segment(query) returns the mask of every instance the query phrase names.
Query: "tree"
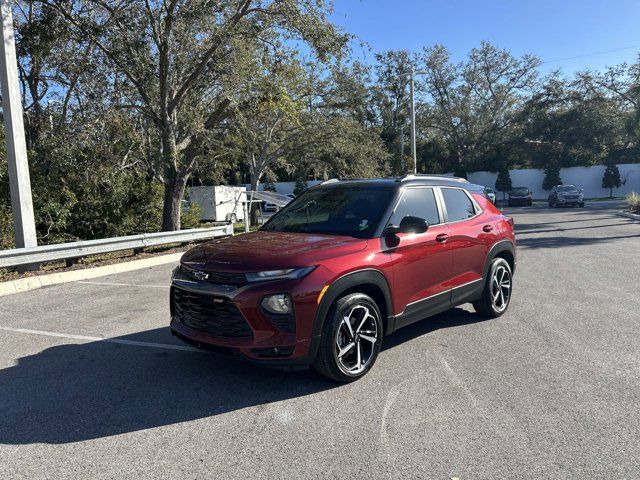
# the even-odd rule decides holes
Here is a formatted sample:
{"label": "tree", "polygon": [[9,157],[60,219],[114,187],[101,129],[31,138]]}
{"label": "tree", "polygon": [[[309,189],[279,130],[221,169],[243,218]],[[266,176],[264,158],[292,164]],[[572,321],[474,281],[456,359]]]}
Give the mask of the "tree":
{"label": "tree", "polygon": [[554,163],[553,163],[546,166],[544,170],[544,177],[543,181],[542,188],[547,191],[551,190],[554,186],[563,184],[560,174],[560,168]]}
{"label": "tree", "polygon": [[467,179],[467,171],[465,165],[461,162],[457,162],[455,165],[453,173],[456,177],[464,178]]}
{"label": "tree", "polygon": [[207,152],[210,137],[217,132],[242,101],[239,91],[250,88],[251,78],[246,75],[247,52],[278,47],[278,40],[298,38],[309,43],[316,55],[323,60],[341,52],[348,38],[327,20],[329,10],[325,2],[318,0],[224,0],[212,3],[190,0],[144,1],[89,0],[85,2],[68,2],[64,0],[41,0],[61,15],[77,37],[87,44],[92,44],[123,80],[117,93],[120,108],[136,110],[148,120],[160,144],[160,157],[155,175],[164,185],[164,195],[162,225],[163,231],[180,229],[180,206],[188,179],[198,158]]}
{"label": "tree", "polygon": [[297,197],[298,196],[308,189],[308,184],[305,178],[301,177],[296,178],[293,194]]}
{"label": "tree", "polygon": [[503,165],[500,169],[497,176],[495,184],[495,190],[503,192],[503,201],[505,200],[506,194],[512,187],[512,183],[509,170],[507,166]]}
{"label": "tree", "polygon": [[530,54],[519,58],[486,42],[482,42],[481,46],[472,50],[464,63],[453,63],[446,48],[440,45],[423,49],[418,62],[418,68],[426,72],[418,83],[419,90],[427,95],[433,106],[427,110],[430,129],[444,136],[448,145],[450,155],[465,163],[470,170],[483,167],[479,161],[510,139],[516,129],[517,114],[524,100],[529,98],[539,87],[537,70],[540,60]]}
{"label": "tree", "polygon": [[614,164],[611,164],[606,167],[603,177],[602,182],[602,188],[608,188],[610,191],[610,198],[613,198],[613,188],[618,188],[622,185],[620,174],[618,167]]}

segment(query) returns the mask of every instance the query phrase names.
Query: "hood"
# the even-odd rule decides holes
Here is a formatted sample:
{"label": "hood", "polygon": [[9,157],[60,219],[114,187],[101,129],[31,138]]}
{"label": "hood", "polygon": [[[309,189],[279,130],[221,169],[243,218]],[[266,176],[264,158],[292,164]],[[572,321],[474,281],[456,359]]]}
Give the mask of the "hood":
{"label": "hood", "polygon": [[206,270],[246,272],[316,265],[324,259],[356,252],[366,248],[367,240],[343,236],[265,231],[256,231],[245,234],[212,241],[193,248],[183,255],[181,263],[196,269]]}

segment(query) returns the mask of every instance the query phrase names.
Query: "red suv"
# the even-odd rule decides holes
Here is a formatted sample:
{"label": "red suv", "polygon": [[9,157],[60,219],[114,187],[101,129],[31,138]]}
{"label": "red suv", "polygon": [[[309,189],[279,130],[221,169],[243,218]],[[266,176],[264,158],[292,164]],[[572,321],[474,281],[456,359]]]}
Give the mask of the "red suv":
{"label": "red suv", "polygon": [[222,353],[234,353],[252,361],[278,366],[314,366],[320,373],[339,381],[351,381],[364,375],[374,364],[384,338],[399,328],[469,301],[480,314],[492,317],[503,315],[510,302],[516,258],[512,218],[505,217],[483,194],[483,188],[458,178],[412,175],[394,179],[340,181],[331,180],[308,190],[280,211],[256,232],[206,243],[187,251],[173,274],[171,288],[171,331],[186,342]]}

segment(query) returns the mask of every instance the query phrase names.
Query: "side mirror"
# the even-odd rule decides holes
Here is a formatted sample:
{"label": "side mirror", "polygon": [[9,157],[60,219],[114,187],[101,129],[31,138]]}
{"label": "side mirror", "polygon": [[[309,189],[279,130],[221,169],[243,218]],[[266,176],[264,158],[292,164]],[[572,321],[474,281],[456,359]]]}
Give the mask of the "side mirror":
{"label": "side mirror", "polygon": [[426,220],[418,217],[412,216],[405,216],[401,221],[398,230],[401,233],[422,233],[426,232],[428,228],[428,224]]}

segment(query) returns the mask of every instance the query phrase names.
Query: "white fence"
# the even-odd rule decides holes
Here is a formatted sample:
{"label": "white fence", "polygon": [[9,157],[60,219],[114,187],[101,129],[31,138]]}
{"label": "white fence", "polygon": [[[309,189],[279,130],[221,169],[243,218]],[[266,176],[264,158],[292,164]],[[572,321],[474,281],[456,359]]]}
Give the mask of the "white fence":
{"label": "white fence", "polygon": [[[561,169],[560,176],[564,184],[573,184],[583,189],[586,198],[609,197],[609,190],[601,187],[603,175],[605,170],[605,166],[593,166],[591,167],[573,167]],[[534,199],[547,199],[549,192],[542,189],[544,174],[543,170],[533,169],[510,170],[512,185],[526,187],[533,191]],[[638,164],[619,164],[618,167],[623,185],[619,188],[613,190],[614,196],[623,196],[634,191],[640,193],[640,163]],[[495,184],[497,173],[484,171],[470,173],[467,178],[470,182],[494,188]]]}

